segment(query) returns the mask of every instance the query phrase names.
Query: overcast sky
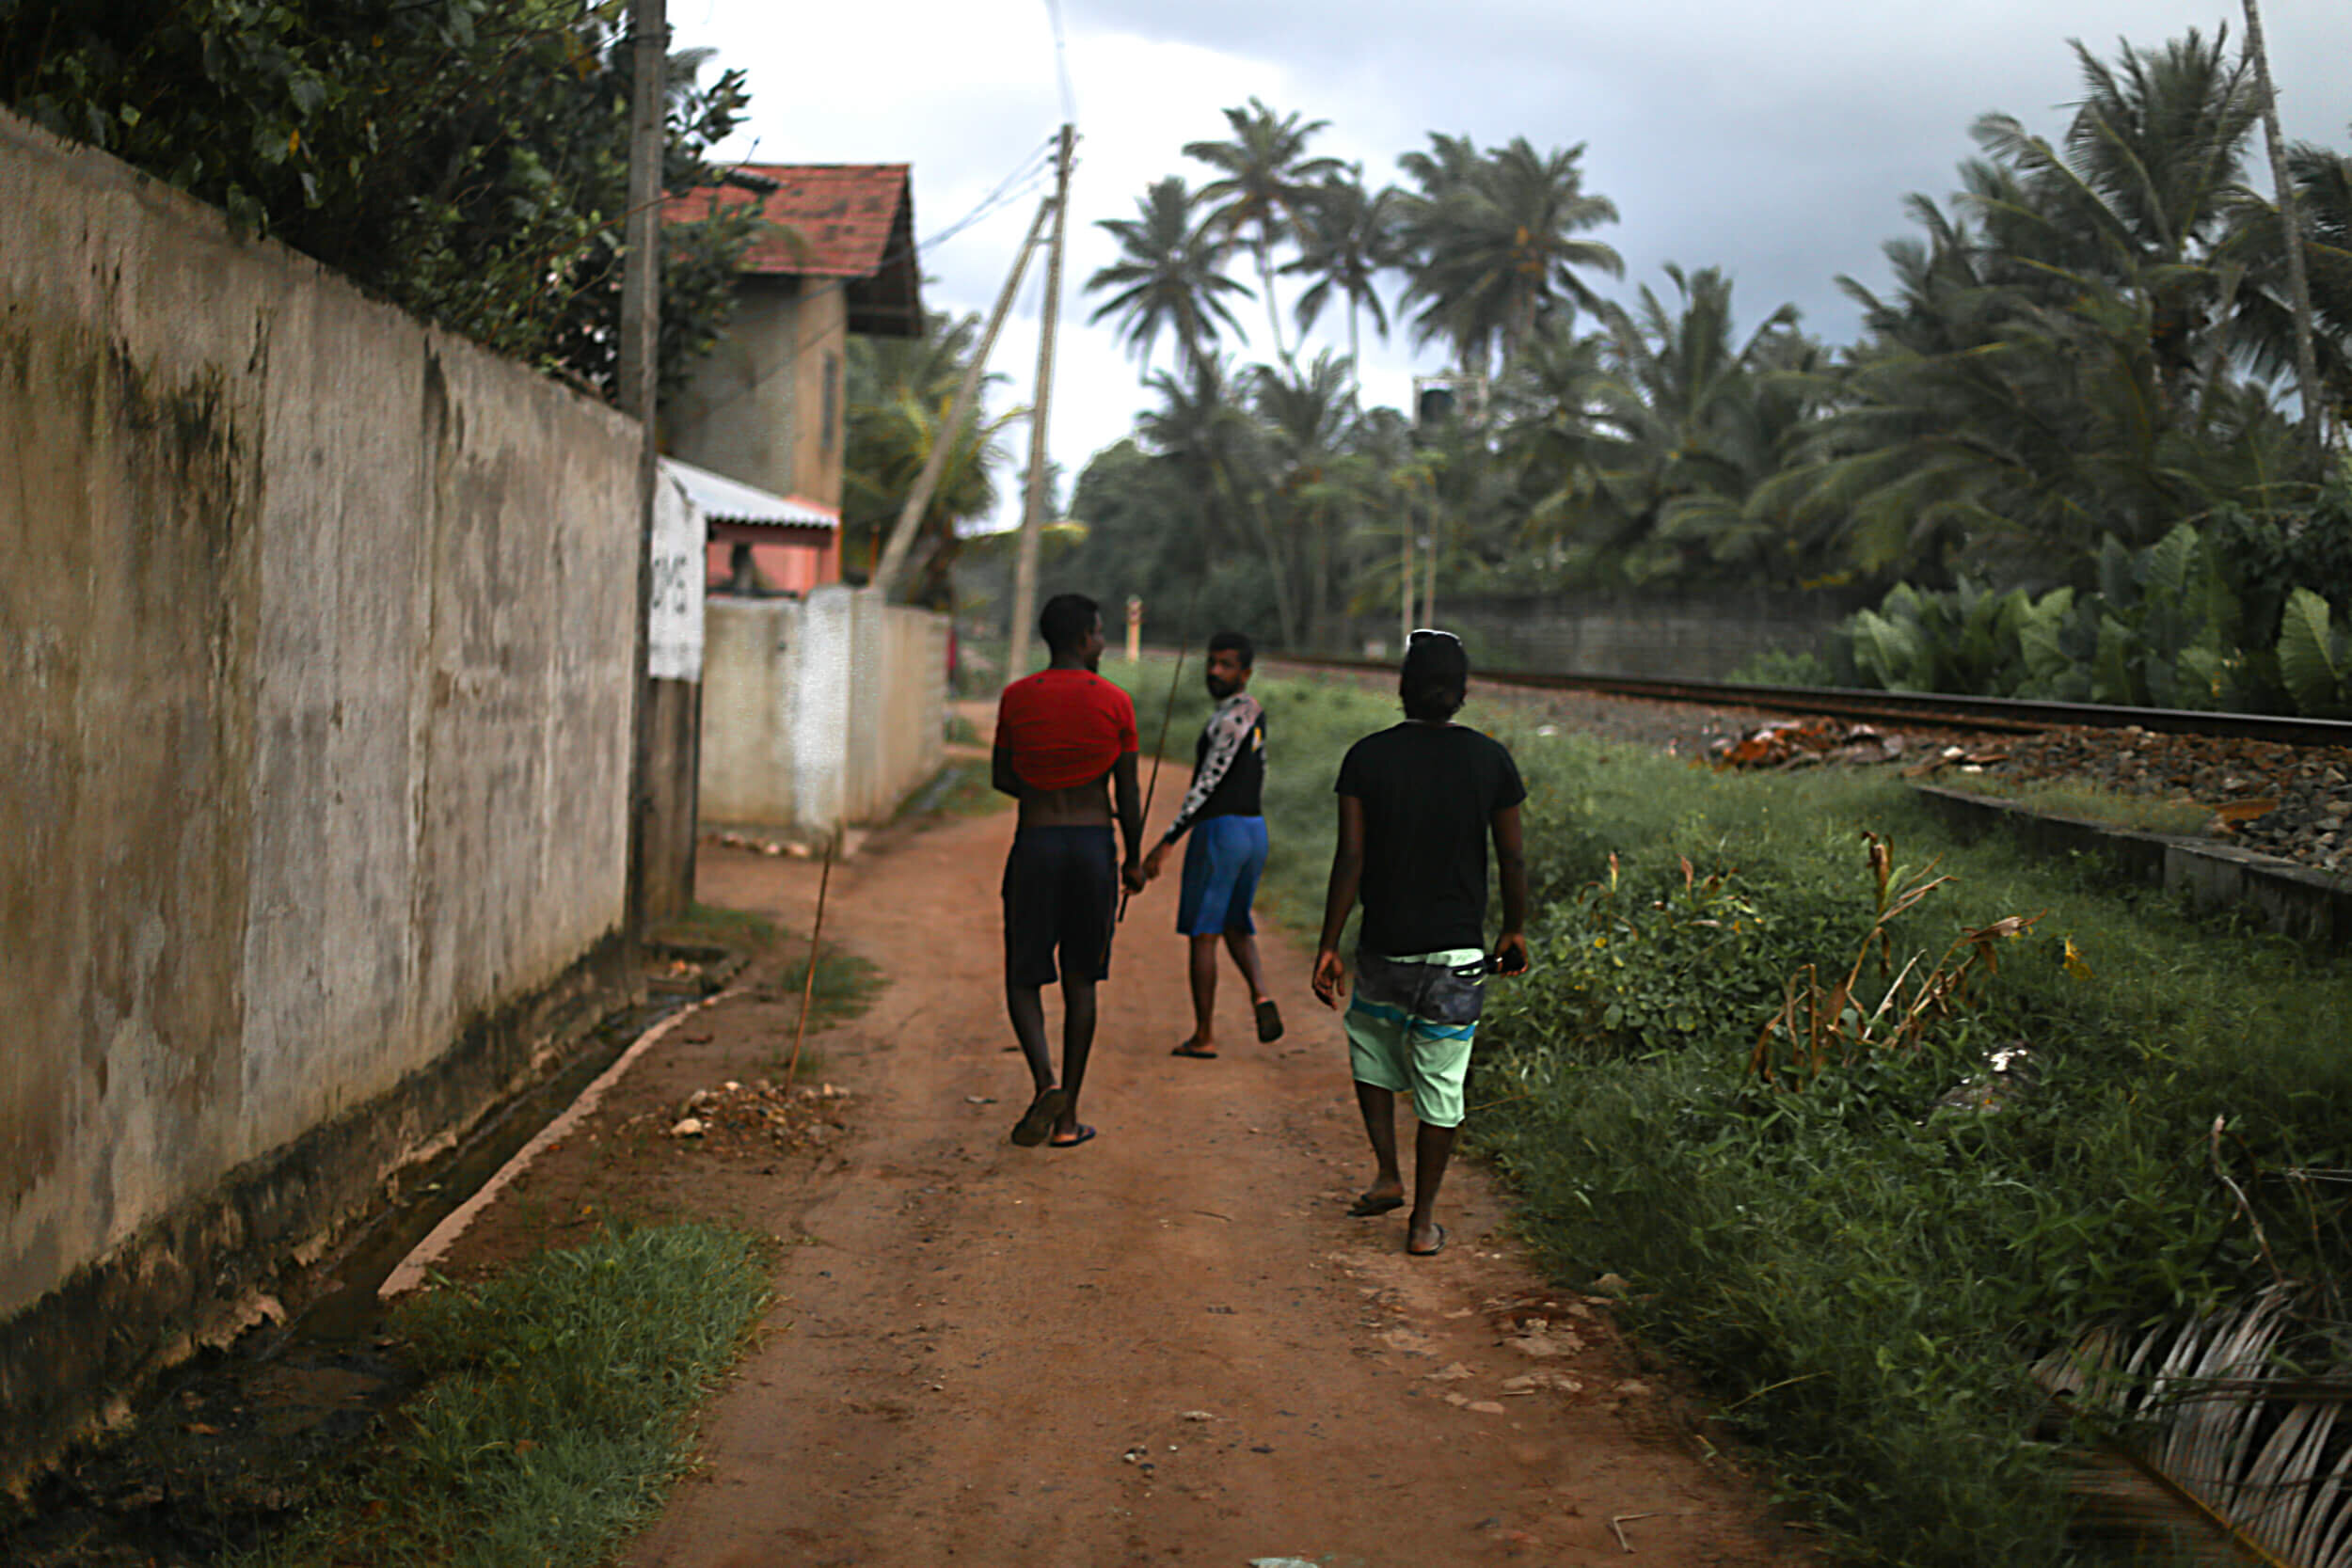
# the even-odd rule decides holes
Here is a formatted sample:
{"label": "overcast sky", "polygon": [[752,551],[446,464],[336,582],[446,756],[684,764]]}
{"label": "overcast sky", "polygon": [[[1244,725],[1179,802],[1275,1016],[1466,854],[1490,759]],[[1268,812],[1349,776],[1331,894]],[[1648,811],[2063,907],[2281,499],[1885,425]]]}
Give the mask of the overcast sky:
{"label": "overcast sky", "polygon": [[[1681,0],[1609,7],[1502,0],[1059,0],[1080,145],[1050,435],[1052,454],[1073,479],[1091,453],[1124,436],[1148,400],[1108,322],[1091,327],[1084,281],[1117,254],[1097,219],[1130,216],[1148,183],[1170,172],[1202,182],[1183,144],[1225,136],[1222,109],[1257,95],[1279,111],[1329,121],[1312,150],[1361,165],[1369,183],[1395,181],[1395,159],[1438,130],[1494,145],[1522,135],[1543,150],[1583,143],[1587,190],[1613,198],[1622,220],[1597,232],[1627,259],[1627,279],[1600,291],[1626,299],[1643,282],[1665,292],[1661,263],[1724,268],[1743,324],[1790,301],[1810,331],[1835,343],[1851,340],[1856,313],[1834,284],[1841,273],[1878,286],[1883,241],[1904,232],[1903,197],[1949,193],[1976,116],[1998,108],[2055,135],[2080,87],[2071,39],[2111,59],[2122,38],[2148,48],[2194,27],[2243,34],[2238,6],[2191,0],[1971,0],[1878,7],[1787,0],[1774,7]],[[938,243],[1042,150],[1065,115],[1048,0],[914,0],[821,7],[760,0],[668,0],[678,46],[707,46],[750,77],[752,119],[723,154],[769,162],[910,162],[928,307],[957,312],[988,309],[1037,205],[1035,188]],[[2271,0],[2264,18],[2287,136],[2352,148],[2352,8],[2336,0]],[[1438,346],[1414,351],[1406,331],[1379,345],[1365,325],[1365,397],[1403,407],[1413,372],[1443,368]],[[992,362],[1018,384],[998,400],[1025,401],[1036,359],[1042,267],[1035,267]],[[1252,357],[1273,358],[1263,302],[1235,301]],[[1344,317],[1332,310],[1316,337],[1344,351]],[[1286,327],[1300,279],[1277,279]]]}

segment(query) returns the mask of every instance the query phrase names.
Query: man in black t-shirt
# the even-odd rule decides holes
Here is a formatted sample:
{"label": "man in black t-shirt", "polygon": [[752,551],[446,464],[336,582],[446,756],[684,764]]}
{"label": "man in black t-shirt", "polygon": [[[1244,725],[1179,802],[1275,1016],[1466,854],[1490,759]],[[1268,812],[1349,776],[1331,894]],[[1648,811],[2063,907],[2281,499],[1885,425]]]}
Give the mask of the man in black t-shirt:
{"label": "man in black t-shirt", "polygon": [[[1372,1216],[1404,1206],[1394,1124],[1395,1095],[1410,1091],[1418,1121],[1415,1179],[1406,1245],[1413,1256],[1435,1256],[1447,1243],[1434,1208],[1464,1114],[1463,1089],[1487,973],[1517,974],[1528,968],[1520,808],[1526,793],[1509,752],[1491,738],[1451,721],[1467,695],[1468,659],[1458,639],[1442,631],[1415,631],[1400,673],[1406,722],[1360,739],[1345,755],[1338,779],[1340,830],[1311,983],[1318,999],[1335,1008],[1348,980],[1339,946],[1346,918],[1360,895],[1364,912],[1359,938],[1355,993],[1344,1017],[1358,1097],[1377,1165],[1375,1179],[1348,1212]],[[1483,937],[1489,838],[1500,872],[1503,927],[1490,953]]]}

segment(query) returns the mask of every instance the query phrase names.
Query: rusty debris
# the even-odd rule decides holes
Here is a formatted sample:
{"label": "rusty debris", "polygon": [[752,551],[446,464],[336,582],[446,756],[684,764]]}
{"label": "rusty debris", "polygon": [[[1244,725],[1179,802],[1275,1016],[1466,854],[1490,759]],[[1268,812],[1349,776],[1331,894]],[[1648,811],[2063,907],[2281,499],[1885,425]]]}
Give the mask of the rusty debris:
{"label": "rusty debris", "polygon": [[1773,721],[1748,730],[1736,739],[1727,736],[1715,741],[1712,748],[1718,766],[1740,768],[1786,768],[1822,763],[1873,765],[1895,761],[1905,755],[1910,746],[1904,735],[1871,725],[1820,715]]}

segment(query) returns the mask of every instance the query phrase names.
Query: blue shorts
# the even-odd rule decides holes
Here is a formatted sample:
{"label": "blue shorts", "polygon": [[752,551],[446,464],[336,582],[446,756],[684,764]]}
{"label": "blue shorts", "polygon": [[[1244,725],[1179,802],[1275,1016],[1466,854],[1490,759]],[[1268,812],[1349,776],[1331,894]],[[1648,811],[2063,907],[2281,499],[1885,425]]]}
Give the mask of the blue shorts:
{"label": "blue shorts", "polygon": [[1255,932],[1249,908],[1268,854],[1268,835],[1263,816],[1220,816],[1199,820],[1191,829],[1184,864],[1177,927],[1180,933],[1192,936]]}

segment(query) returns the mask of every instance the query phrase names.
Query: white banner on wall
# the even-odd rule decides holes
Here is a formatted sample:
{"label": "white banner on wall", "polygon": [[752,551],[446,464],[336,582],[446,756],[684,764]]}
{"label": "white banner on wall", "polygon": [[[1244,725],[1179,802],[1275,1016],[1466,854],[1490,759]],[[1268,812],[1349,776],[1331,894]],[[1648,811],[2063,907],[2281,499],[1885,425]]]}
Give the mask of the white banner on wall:
{"label": "white banner on wall", "polygon": [[706,519],[684,487],[665,467],[656,487],[651,595],[648,627],[648,673],[652,678],[698,682],[702,677],[704,640],[704,576],[706,569]]}

